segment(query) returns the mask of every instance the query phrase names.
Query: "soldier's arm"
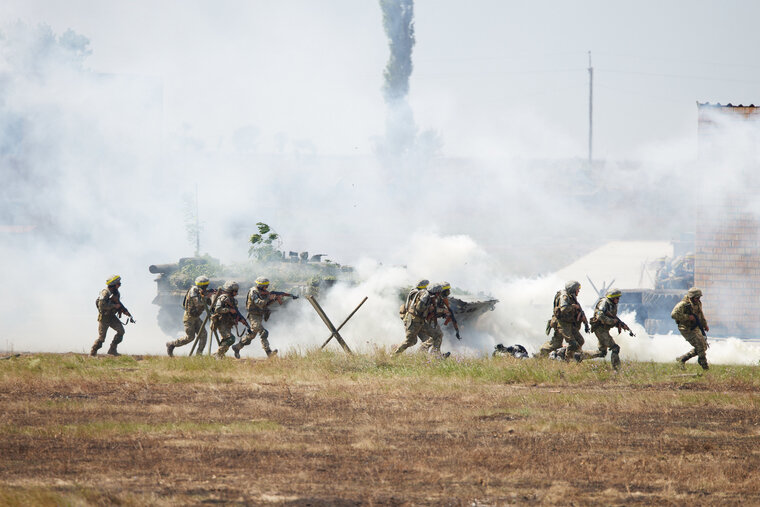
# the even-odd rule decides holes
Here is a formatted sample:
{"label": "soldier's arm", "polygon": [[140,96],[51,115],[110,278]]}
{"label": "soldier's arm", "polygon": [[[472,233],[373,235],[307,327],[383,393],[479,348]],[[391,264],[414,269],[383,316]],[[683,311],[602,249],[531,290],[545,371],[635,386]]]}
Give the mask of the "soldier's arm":
{"label": "soldier's arm", "polygon": [[101,303],[100,308],[103,313],[115,311],[118,310],[121,306],[119,302],[118,298],[113,295],[108,295],[108,296],[101,298]]}

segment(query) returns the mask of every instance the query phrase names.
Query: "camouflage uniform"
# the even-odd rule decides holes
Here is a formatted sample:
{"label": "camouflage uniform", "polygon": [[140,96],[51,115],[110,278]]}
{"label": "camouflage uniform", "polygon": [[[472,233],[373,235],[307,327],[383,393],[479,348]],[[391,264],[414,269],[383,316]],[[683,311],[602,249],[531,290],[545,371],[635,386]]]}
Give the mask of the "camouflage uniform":
{"label": "camouflage uniform", "polygon": [[213,308],[212,323],[212,330],[216,330],[219,334],[220,338],[220,345],[217,354],[217,358],[223,358],[229,347],[233,345],[235,341],[235,337],[232,333],[232,329],[236,326],[237,320],[236,316],[237,308],[237,303],[231,291],[224,290],[217,298]]}
{"label": "camouflage uniform", "polygon": [[110,285],[101,291],[96,301],[96,306],[99,312],[98,317],[98,337],[91,349],[90,355],[95,356],[104,343],[107,331],[109,327],[116,331],[107,354],[118,355],[117,348],[118,344],[122,342],[125,332],[124,327],[117,315],[120,308],[120,294],[117,285]]}
{"label": "camouflage uniform", "polygon": [[408,348],[416,344],[418,337],[423,341],[428,338],[434,338],[428,320],[435,310],[436,298],[425,289],[413,289],[410,293],[407,299],[408,305],[403,318],[405,329],[405,341],[394,350],[394,354],[399,354]]}
{"label": "camouflage uniform", "polygon": [[552,352],[561,348],[563,339],[568,343],[566,354],[567,361],[573,358],[575,353],[579,353],[585,341],[580,332],[581,322],[581,309],[574,292],[580,288],[579,282],[572,281],[567,283],[565,289],[556,293],[552,320],[547,324],[547,335],[551,327],[555,330],[552,338],[541,346],[539,353],[540,357],[546,357]]}
{"label": "camouflage uniform", "polygon": [[[584,358],[601,358],[606,357],[608,348],[611,353],[611,364],[616,371],[620,366],[619,352],[620,348],[613,339],[609,332],[613,327],[617,327],[620,323],[617,317],[617,303],[608,295],[597,302],[593,316],[591,320],[591,330],[597,338],[599,344],[597,353],[584,353]],[[619,295],[618,291],[614,291],[609,294],[617,294]]]}
{"label": "camouflage uniform", "polygon": [[[438,322],[438,318],[444,318],[448,316],[449,310],[445,303],[444,298],[434,292],[435,296],[434,308],[431,316],[427,321],[427,333],[430,337],[421,344],[421,350],[434,353],[438,355],[442,355],[441,348],[443,336],[443,332]],[[447,358],[450,353],[447,353]]]}
{"label": "camouflage uniform", "polygon": [[[677,303],[670,316],[676,321],[679,331],[689,344],[693,346],[692,350],[676,359],[682,364],[696,356],[701,367],[705,370],[709,368],[706,357],[707,342],[697,324],[696,319],[699,319],[705,331],[709,330],[702,308],[700,298],[702,294],[701,290],[696,288],[691,288],[679,303]],[[689,317],[694,315],[694,321]]]}
{"label": "camouflage uniform", "polygon": [[207,333],[203,324],[203,320],[200,318],[207,306],[211,301],[201,288],[197,286],[192,286],[187,292],[183,301],[184,312],[183,321],[186,336],[184,337],[167,343],[167,350],[170,356],[174,348],[193,342],[197,334],[198,342],[196,352],[198,356],[202,355],[207,339]]}
{"label": "camouflage uniform", "polygon": [[237,357],[240,351],[243,347],[249,345],[259,334],[262,347],[266,354],[270,357],[275,352],[270,349],[270,345],[268,339],[269,331],[263,327],[263,322],[269,319],[270,311],[267,307],[275,301],[275,299],[270,299],[270,294],[265,290],[258,286],[252,286],[248,293],[246,300],[246,305],[248,312],[248,319],[252,332],[245,335],[238,344],[233,347]]}

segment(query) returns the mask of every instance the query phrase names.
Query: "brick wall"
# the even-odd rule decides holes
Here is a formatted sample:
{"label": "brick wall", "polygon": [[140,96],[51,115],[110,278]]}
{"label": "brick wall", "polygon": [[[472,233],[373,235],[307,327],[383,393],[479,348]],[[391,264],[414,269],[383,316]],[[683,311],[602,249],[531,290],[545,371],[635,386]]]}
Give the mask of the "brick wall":
{"label": "brick wall", "polygon": [[[754,178],[750,178],[744,188],[738,188],[727,197],[721,197],[719,201],[704,199],[698,211],[695,241],[695,285],[704,291],[703,306],[710,328],[717,333],[747,338],[760,336],[760,221],[755,213],[749,211],[750,205],[758,200],[760,188],[749,182]],[[710,144],[710,134],[717,126],[711,117],[717,113],[748,121],[760,121],[760,108],[753,106],[724,106],[717,104],[698,104],[700,157],[709,156],[703,149],[718,150],[722,147]]]}
{"label": "brick wall", "polygon": [[706,317],[712,328],[718,332],[738,335],[744,337],[756,336],[760,331],[760,221],[745,210],[745,200],[737,197],[729,202],[712,205],[699,211],[695,241],[695,285],[704,290],[703,305]]}

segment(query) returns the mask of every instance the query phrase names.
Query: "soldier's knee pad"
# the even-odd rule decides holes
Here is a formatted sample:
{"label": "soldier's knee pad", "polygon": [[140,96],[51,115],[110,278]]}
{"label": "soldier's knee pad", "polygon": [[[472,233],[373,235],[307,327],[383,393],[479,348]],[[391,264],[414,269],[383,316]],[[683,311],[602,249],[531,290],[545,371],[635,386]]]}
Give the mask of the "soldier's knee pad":
{"label": "soldier's knee pad", "polygon": [[615,354],[619,354],[620,350],[620,349],[619,345],[616,344],[610,348],[611,353]]}
{"label": "soldier's knee pad", "polygon": [[262,330],[260,335],[261,339],[267,339],[269,334],[268,330],[264,329],[265,330]]}
{"label": "soldier's knee pad", "polygon": [[227,337],[226,337],[221,340],[221,344],[224,345],[226,345],[228,347],[234,344],[235,340],[235,338],[231,335]]}

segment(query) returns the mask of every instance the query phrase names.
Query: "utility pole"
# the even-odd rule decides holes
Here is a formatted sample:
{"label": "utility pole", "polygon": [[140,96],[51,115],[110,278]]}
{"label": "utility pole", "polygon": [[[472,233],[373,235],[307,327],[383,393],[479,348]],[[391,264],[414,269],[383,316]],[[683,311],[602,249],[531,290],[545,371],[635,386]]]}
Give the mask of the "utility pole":
{"label": "utility pole", "polygon": [[588,70],[589,74],[589,123],[588,146],[588,163],[590,168],[592,164],[592,150],[593,128],[593,69],[591,61],[591,52],[588,50],[589,64]]}
{"label": "utility pole", "polygon": [[199,218],[198,195],[198,186],[196,183],[195,188],[195,222],[196,244],[196,248],[195,255],[197,258],[200,254],[200,229]]}

